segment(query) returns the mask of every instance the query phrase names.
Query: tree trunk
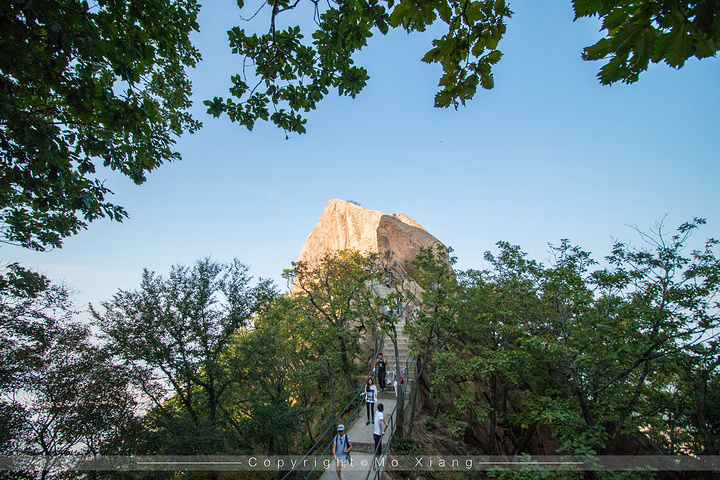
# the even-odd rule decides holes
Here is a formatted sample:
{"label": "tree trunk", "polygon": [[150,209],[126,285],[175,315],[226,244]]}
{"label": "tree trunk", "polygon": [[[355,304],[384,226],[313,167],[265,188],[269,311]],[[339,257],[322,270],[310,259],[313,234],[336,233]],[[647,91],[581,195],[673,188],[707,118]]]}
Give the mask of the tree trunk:
{"label": "tree trunk", "polygon": [[308,405],[307,397],[305,393],[301,387],[300,391],[301,403],[304,407],[302,409],[302,415],[306,431],[309,438],[311,444],[314,444],[315,442],[307,409]]}
{"label": "tree trunk", "polygon": [[326,373],[328,377],[332,403],[333,410],[334,416],[337,415],[337,405],[335,395],[334,380],[332,375],[332,371],[328,362],[325,360],[324,366]]}
{"label": "tree trunk", "polygon": [[[396,397],[399,401],[396,408],[397,415],[395,420],[396,424],[394,436],[395,434],[398,438],[402,438],[404,434],[404,416],[405,390],[399,382],[398,385],[401,394]],[[399,353],[397,341],[397,331],[394,321],[391,327],[392,327],[392,339],[394,348],[395,360],[395,367],[398,380],[400,375],[401,369],[399,358]]]}
{"label": "tree trunk", "polygon": [[216,398],[214,380],[211,376],[208,381],[208,388],[207,388],[210,418],[210,423],[214,429],[216,425],[217,413],[217,409],[218,399]]}
{"label": "tree trunk", "polygon": [[344,340],[341,335],[338,335],[337,338],[339,342],[342,366],[344,371],[345,379],[349,391],[353,391],[356,387],[354,382],[352,376],[349,359],[348,360],[347,348],[345,344]]}
{"label": "tree trunk", "polygon": [[708,427],[706,416],[706,404],[707,386],[710,372],[712,372],[720,363],[720,356],[711,365],[701,371],[700,380],[699,397],[697,409],[698,423],[702,433],[703,455],[719,455]]}
{"label": "tree trunk", "polygon": [[489,436],[489,447],[490,455],[498,455],[497,448],[496,436],[497,418],[498,403],[497,394],[497,375],[493,372],[491,375],[491,393],[490,400],[491,402]]}

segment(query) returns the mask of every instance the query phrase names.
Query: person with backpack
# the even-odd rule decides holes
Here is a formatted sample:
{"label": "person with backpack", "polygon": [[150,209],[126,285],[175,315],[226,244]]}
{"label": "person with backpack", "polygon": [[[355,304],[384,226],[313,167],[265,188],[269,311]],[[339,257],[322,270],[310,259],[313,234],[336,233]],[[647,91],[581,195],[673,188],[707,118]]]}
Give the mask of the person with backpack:
{"label": "person with backpack", "polygon": [[333,441],[333,445],[332,449],[336,465],[336,472],[339,480],[345,480],[345,475],[346,463],[351,462],[350,451],[352,448],[352,443],[345,431],[345,426],[342,424],[337,427],[337,432],[338,432]]}

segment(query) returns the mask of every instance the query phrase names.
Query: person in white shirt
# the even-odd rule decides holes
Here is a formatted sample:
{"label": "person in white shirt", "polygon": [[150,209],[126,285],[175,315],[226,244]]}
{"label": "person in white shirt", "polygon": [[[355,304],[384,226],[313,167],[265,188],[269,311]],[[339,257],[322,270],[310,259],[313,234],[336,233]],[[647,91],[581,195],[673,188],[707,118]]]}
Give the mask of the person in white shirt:
{"label": "person in white shirt", "polygon": [[374,426],[374,430],[373,437],[375,445],[375,455],[379,456],[382,451],[382,447],[381,440],[387,426],[384,420],[384,406],[382,403],[378,403],[377,407],[377,411],[375,415]]}
{"label": "person in white shirt", "polygon": [[366,426],[373,422],[375,417],[375,404],[377,396],[377,389],[373,383],[372,378],[368,378],[366,383],[365,390],[365,398],[367,409],[367,419]]}

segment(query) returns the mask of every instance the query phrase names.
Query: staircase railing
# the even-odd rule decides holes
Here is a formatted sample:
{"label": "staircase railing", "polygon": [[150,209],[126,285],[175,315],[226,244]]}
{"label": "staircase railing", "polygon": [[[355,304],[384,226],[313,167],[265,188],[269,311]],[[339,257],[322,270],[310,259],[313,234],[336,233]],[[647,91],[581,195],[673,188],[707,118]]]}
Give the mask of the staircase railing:
{"label": "staircase railing", "polygon": [[[377,464],[382,466],[386,457],[392,446],[394,438],[397,421],[395,416],[398,406],[397,402],[389,417],[388,424],[390,429],[390,433],[379,457],[372,462],[369,470],[366,476],[366,480],[370,479],[379,480],[382,468],[375,470],[373,467]],[[344,413],[357,401],[362,398],[365,392],[363,385],[358,392],[338,414],[322,435],[308,451],[298,463],[298,465],[305,465],[304,460],[314,451],[329,432],[332,431],[334,436],[334,428]],[[415,355],[408,357],[405,363],[405,368],[406,376],[399,393],[398,399],[404,406],[405,400],[405,394],[410,382],[410,366],[415,360]],[[362,406],[362,400],[360,400],[349,417],[343,422],[348,424],[353,420],[360,410]],[[292,475],[298,479],[298,472],[294,467],[284,475],[281,480],[286,480]],[[385,335],[382,333],[374,358],[377,358],[378,354],[382,349],[384,342]],[[304,478],[306,480],[312,476],[321,462],[315,462],[314,466]],[[332,445],[332,438],[327,444],[320,455],[321,457],[325,456]]]}
{"label": "staircase railing", "polygon": [[[357,414],[363,405],[362,400],[365,393],[365,383],[363,383],[358,392],[338,414],[323,433],[297,464],[298,465],[303,465],[306,458],[314,451],[329,432],[333,431],[333,440],[335,432],[334,427],[338,425],[338,421],[353,405],[357,400],[357,405],[351,414],[343,423],[349,424]],[[287,480],[292,474],[296,479],[298,472],[294,467],[284,475],[280,480]],[[384,341],[384,334],[382,334],[376,350],[375,357],[377,359],[378,354],[382,349]],[[327,444],[320,455],[325,456],[332,445],[332,438]],[[316,464],[305,477],[305,480],[311,477],[318,465]]]}

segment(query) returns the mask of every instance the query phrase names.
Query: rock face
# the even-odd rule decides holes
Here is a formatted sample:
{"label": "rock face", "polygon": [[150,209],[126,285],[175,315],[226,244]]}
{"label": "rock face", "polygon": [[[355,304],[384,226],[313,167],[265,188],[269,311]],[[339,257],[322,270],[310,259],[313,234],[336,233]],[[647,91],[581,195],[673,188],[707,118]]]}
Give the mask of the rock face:
{"label": "rock face", "polygon": [[433,247],[441,242],[429,233],[419,224],[405,214],[395,215],[388,215],[379,211],[367,210],[355,204],[333,198],[327,203],[319,220],[308,237],[300,253],[298,261],[313,264],[321,260],[327,254],[346,249],[358,250],[363,253],[374,253],[387,263],[387,268],[401,278],[406,278],[415,271],[411,263],[421,248]]}

